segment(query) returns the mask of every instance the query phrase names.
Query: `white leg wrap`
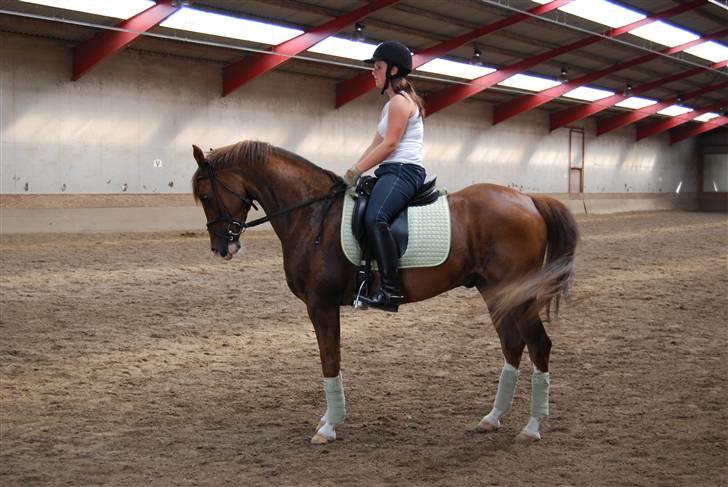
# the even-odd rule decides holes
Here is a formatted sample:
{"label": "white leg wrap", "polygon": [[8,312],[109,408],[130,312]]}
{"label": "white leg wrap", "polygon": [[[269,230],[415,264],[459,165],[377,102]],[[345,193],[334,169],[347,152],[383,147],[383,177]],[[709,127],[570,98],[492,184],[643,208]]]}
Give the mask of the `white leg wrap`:
{"label": "white leg wrap", "polygon": [[337,377],[331,378],[324,378],[324,389],[327,405],[326,413],[323,419],[325,423],[329,424],[334,426],[343,423],[346,416],[345,398],[341,373]]}
{"label": "white leg wrap", "polygon": [[549,415],[549,392],[550,378],[548,372],[544,373],[535,368],[534,368],[532,376],[532,391],[531,412],[531,416],[542,419]]}
{"label": "white leg wrap", "polygon": [[549,394],[550,378],[548,372],[544,373],[534,367],[532,378],[532,388],[531,409],[529,421],[524,430],[525,433],[532,437],[540,439],[540,427],[542,422],[549,414]]}
{"label": "white leg wrap", "polygon": [[518,370],[509,363],[505,363],[500,375],[496,396],[493,408],[488,415],[485,416],[484,419],[497,427],[500,427],[500,417],[504,415],[507,411],[511,409],[516,386],[518,378]]}

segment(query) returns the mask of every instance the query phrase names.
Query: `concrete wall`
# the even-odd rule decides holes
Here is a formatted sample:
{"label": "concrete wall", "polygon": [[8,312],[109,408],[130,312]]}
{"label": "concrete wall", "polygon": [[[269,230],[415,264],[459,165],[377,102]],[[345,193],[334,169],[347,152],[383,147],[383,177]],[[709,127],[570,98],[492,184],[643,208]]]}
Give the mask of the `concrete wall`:
{"label": "concrete wall", "polygon": [[[196,167],[190,151],[193,143],[207,149],[247,139],[259,139],[289,149],[328,169],[343,173],[370,143],[384,99],[375,91],[339,109],[334,109],[335,83],[328,80],[278,71],[266,74],[227,97],[221,97],[221,64],[127,50],[105,61],[77,82],[71,82],[71,46],[59,41],[0,32],[0,200],[1,232],[25,231],[10,223],[28,221],[22,210],[46,200],[46,208],[119,207],[113,197],[131,197],[136,194],[175,196],[190,192],[190,177]],[[548,132],[548,112],[535,110],[493,127],[490,123],[492,106],[472,100],[454,105],[426,119],[425,159],[429,174],[437,175],[442,185],[452,192],[474,182],[490,182],[515,187],[530,193],[560,193],[575,211],[587,209],[586,201],[569,201],[568,187],[569,129]],[[666,134],[635,143],[633,127],[596,138],[594,122],[585,119],[584,192],[587,199],[593,194],[595,211],[610,211],[610,201],[616,202],[615,211],[673,207],[674,191],[680,183],[682,194],[696,192],[695,143],[692,139],[670,147]],[[74,228],[57,224],[76,217],[53,213],[36,223],[47,229]],[[100,195],[93,204],[73,205],[81,195]],[[38,195],[55,196],[47,199],[33,200]],[[177,200],[165,206],[179,207]],[[200,212],[193,208],[184,215]],[[129,221],[138,221],[136,213]]]}
{"label": "concrete wall", "polygon": [[728,153],[716,153],[714,154],[704,154],[704,170],[703,191],[708,192],[728,192]]}
{"label": "concrete wall", "polygon": [[717,211],[728,212],[728,127],[709,132],[700,137],[698,150],[702,155],[702,171],[702,191],[699,195],[699,209],[703,211]]}
{"label": "concrete wall", "polygon": [[[286,148],[338,172],[345,170],[369,143],[384,99],[374,92],[338,110],[334,109],[334,82],[318,78],[271,72],[225,98],[220,97],[221,75],[220,65],[128,50],[101,64],[79,81],[69,81],[71,62],[69,46],[55,41],[0,33],[0,88],[2,95],[0,129],[2,168],[0,192],[6,194],[77,193],[121,193],[124,187],[131,193],[173,193],[189,191],[189,178],[194,166],[189,145],[195,143],[206,149],[246,139],[261,139]],[[488,181],[543,193],[568,191],[568,128],[549,133],[547,112],[535,110],[496,126],[489,125],[491,105],[467,100],[426,119],[426,160],[428,169],[453,190],[478,181]],[[670,147],[665,136],[634,143],[633,128],[596,138],[592,121],[586,121],[585,192],[672,192],[682,180],[684,191],[695,191],[693,144],[689,142]]]}

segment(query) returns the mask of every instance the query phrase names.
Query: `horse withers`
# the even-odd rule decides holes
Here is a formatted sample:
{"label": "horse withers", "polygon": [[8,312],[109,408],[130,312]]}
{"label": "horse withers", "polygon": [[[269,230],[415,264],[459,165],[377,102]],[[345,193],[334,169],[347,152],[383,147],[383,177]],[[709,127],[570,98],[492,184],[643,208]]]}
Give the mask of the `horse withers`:
{"label": "horse withers", "polygon": [[[447,195],[451,219],[451,246],[448,258],[436,267],[404,269],[400,272],[404,304],[424,300],[460,286],[475,287],[484,299],[499,337],[505,362],[501,372],[493,408],[475,427],[478,432],[492,432],[499,429],[501,417],[511,408],[522,354],[526,346],[533,366],[530,420],[518,436],[518,440],[533,441],[541,438],[540,426],[549,413],[549,358],[551,345],[539,313],[553,301],[567,295],[573,279],[575,250],[578,238],[576,222],[567,208],[559,201],[545,196],[531,196],[497,185],[477,184]],[[316,334],[322,367],[327,408],[311,441],[320,444],[335,440],[337,427],[343,424],[346,414],[344,388],[340,370],[340,306],[351,305],[355,287],[355,266],[349,262],[342,251],[339,232],[345,187],[338,176],[286,150],[258,141],[245,141],[215,150],[206,155],[195,145],[192,150],[198,166],[192,180],[194,198],[203,204],[212,251],[221,258],[230,259],[240,248],[239,238],[246,228],[268,220],[282,244],[284,270],[290,290],[305,303]],[[249,210],[258,202],[267,216],[254,222],[246,222]]]}

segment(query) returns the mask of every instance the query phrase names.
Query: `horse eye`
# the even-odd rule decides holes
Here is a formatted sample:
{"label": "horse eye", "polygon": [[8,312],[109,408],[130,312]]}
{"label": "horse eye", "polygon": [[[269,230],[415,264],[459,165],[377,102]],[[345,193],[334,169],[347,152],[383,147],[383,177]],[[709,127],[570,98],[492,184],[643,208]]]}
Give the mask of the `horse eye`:
{"label": "horse eye", "polygon": [[209,203],[209,197],[206,195],[202,195],[201,198],[200,198],[203,205],[203,206],[207,206]]}

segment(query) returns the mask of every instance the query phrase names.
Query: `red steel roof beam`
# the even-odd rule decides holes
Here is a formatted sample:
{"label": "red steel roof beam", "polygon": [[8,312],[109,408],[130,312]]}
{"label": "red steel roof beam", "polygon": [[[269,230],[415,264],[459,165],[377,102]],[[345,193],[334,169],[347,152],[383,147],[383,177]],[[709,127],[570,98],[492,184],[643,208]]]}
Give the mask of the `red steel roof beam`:
{"label": "red steel roof beam", "polygon": [[[413,57],[413,70],[436,58],[440,57],[457,48],[471,41],[520,22],[527,20],[533,15],[541,15],[558,8],[575,0],[556,0],[533,8],[526,13],[515,14],[452,39],[448,40],[417,53]],[[336,109],[364,94],[375,87],[375,81],[368,70],[353,78],[338,83],[336,89]]]}
{"label": "red steel roof beam", "polygon": [[514,75],[522,72],[545,61],[563,54],[582,48],[600,41],[607,37],[616,37],[642,26],[649,24],[655,21],[673,16],[701,5],[707,3],[707,0],[694,0],[688,3],[680,5],[624,26],[607,30],[601,34],[589,36],[566,46],[562,46],[536,56],[528,58],[504,67],[497,71],[473,80],[468,84],[449,87],[434,93],[425,99],[426,107],[426,115],[431,115],[452,104],[470,97]]}
{"label": "red steel roof beam", "polygon": [[629,125],[656,113],[680,101],[684,101],[722,88],[726,86],[728,82],[724,82],[716,85],[706,87],[677,96],[662,100],[655,104],[635,110],[621,114],[615,117],[599,121],[597,125],[597,136],[602,135],[613,130]]}
{"label": "red steel roof beam", "polygon": [[720,116],[705,122],[685,128],[673,130],[670,135],[670,141],[671,145],[686,139],[715,129],[728,124],[728,116]]}
{"label": "red steel roof beam", "polygon": [[401,0],[376,0],[368,4],[303,33],[296,37],[273,47],[269,53],[260,53],[249,56],[224,68],[223,79],[223,96],[227,95],[251,80],[271,70],[290,59],[290,56],[294,56],[310,48],[349,25],[372,13],[387,7]]}
{"label": "red steel roof beam", "polygon": [[180,8],[172,6],[172,0],[159,0],[157,4],[114,26],[120,30],[112,30],[104,31],[74,47],[73,52],[73,70],[71,79],[75,81],[79,79],[95,65],[121,50],[144,33],[156,26]]}
{"label": "red steel roof beam", "polygon": [[527,111],[534,109],[555,99],[574,89],[606,76],[627,68],[645,63],[662,55],[668,55],[680,52],[710,40],[728,35],[728,29],[726,29],[689,42],[669,48],[664,49],[658,53],[650,53],[580,77],[566,83],[561,84],[534,94],[524,95],[508,102],[496,106],[493,115],[493,121],[494,125]]}
{"label": "red steel roof beam", "polygon": [[636,136],[636,140],[640,140],[647,137],[658,134],[688,122],[703,114],[726,107],[728,107],[728,100],[724,100],[703,107],[681,115],[671,117],[644,125],[638,128]]}
{"label": "red steel roof beam", "polygon": [[[634,87],[629,95],[620,94],[616,94],[600,99],[588,104],[578,105],[552,113],[550,115],[550,130],[552,131],[564,126],[600,112],[613,106],[624,100],[633,96],[637,96],[658,87],[702,73],[706,70],[702,68],[694,68],[669,77],[660,79]],[[728,60],[709,65],[710,69],[720,69],[728,64]]]}

